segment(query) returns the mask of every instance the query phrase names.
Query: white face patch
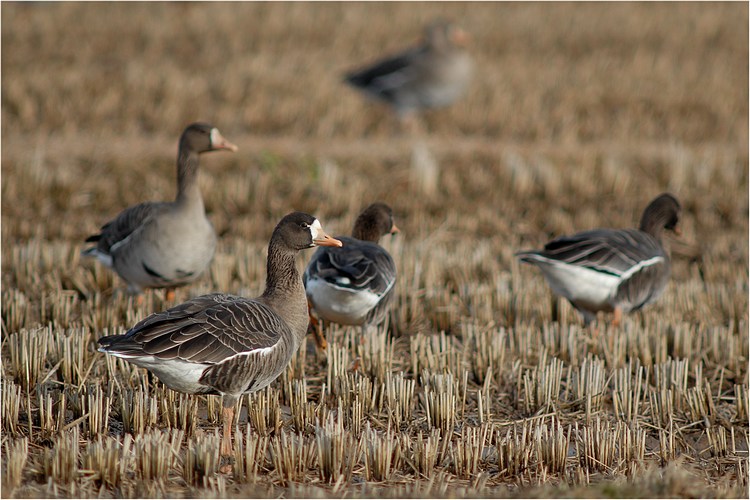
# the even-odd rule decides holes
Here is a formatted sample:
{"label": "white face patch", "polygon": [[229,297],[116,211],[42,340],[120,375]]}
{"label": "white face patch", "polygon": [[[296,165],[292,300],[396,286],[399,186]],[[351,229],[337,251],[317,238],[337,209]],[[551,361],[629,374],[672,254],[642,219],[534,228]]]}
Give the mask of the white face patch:
{"label": "white face patch", "polygon": [[315,219],[313,223],[310,225],[310,229],[312,240],[314,241],[320,238],[325,234],[320,223],[318,219]]}
{"label": "white face patch", "polygon": [[211,129],[210,136],[211,146],[213,147],[218,143],[220,143],[223,139],[218,129],[214,127],[214,128]]}

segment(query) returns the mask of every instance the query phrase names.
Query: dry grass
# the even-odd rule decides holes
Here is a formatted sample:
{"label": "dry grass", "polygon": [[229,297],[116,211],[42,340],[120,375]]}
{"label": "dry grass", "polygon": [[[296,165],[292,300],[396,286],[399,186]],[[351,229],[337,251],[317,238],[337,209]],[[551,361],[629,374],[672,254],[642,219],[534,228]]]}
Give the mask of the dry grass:
{"label": "dry grass", "polygon": [[[2,3],[2,493],[3,497],[330,496],[679,496],[748,497],[748,12],[746,4],[560,4],[424,3],[38,4]],[[108,359],[94,351],[98,336],[123,332],[141,318],[166,306],[163,291],[147,292],[141,305],[123,293],[123,283],[102,267],[79,257],[83,239],[129,203],[172,197],[176,138],[187,122],[208,119],[241,148],[235,155],[206,155],[201,180],[206,206],[221,238],[211,272],[190,288],[178,290],[178,300],[212,291],[257,295],[263,286],[267,237],[280,216],[294,209],[312,212],[334,235],[348,232],[359,209],[377,199],[393,205],[402,234],[386,241],[400,274],[390,325],[361,339],[358,329],[331,326],[326,354],[303,347],[285,374],[269,388],[240,402],[233,474],[218,474],[219,398],[175,394],[124,361]],[[513,251],[538,246],[554,235],[597,226],[633,226],[647,200],[664,190],[675,192],[684,205],[683,238],[672,241],[673,281],[658,302],[612,329],[602,317],[594,336],[567,303],[553,303],[540,273],[515,261]],[[340,84],[341,72],[414,40],[423,23],[439,15],[455,19],[471,32],[479,73],[466,100],[424,116],[426,134],[418,141],[399,135],[393,116]]]}

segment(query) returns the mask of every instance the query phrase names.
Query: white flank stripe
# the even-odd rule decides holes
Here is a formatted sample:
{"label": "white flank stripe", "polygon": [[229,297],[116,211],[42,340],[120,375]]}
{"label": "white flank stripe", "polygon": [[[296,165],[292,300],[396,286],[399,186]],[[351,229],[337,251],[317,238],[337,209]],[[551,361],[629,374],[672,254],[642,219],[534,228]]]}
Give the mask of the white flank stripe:
{"label": "white flank stripe", "polygon": [[634,274],[647,267],[663,262],[665,258],[659,256],[639,262],[633,266],[621,275],[621,280],[624,281],[630,278]]}
{"label": "white flank stripe", "polygon": [[275,346],[270,347],[241,352],[228,357],[220,362],[223,363],[238,357],[243,356],[247,356],[252,354],[256,354],[260,356],[266,356],[272,353],[278,344],[273,345]]}
{"label": "white flank stripe", "polygon": [[136,231],[137,230],[134,230],[124,238],[120,241],[116,242],[109,248],[110,254],[113,254],[120,247],[125,244],[129,242],[131,238]]}

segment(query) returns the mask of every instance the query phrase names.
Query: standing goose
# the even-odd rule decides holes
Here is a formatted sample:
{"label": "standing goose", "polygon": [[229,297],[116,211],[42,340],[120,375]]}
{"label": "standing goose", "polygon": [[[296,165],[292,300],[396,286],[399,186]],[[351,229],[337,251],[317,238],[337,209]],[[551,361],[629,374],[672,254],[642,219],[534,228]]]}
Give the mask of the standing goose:
{"label": "standing goose", "polygon": [[[337,236],[345,245],[341,248],[320,248],[314,254],[306,269],[303,279],[310,308],[322,319],[345,325],[361,325],[365,330],[367,326],[381,323],[385,318],[394,294],[396,278],[396,269],[394,261],[387,251],[377,243],[382,235],[400,231],[393,222],[391,207],[382,203],[374,203],[365,209],[356,219],[351,237]],[[318,345],[322,347],[326,345],[321,332],[316,328]]]}
{"label": "standing goose", "polygon": [[614,326],[618,325],[623,314],[639,309],[658,298],[666,287],[670,274],[670,258],[662,243],[662,230],[667,229],[679,234],[678,224],[682,206],[672,194],[664,193],[655,198],[644,210],[639,229],[596,229],[554,239],[545,245],[544,250],[520,252],[516,254],[522,262],[532,263],[539,267],[555,293],[568,299],[573,306],[581,312],[587,325],[594,320],[597,311],[614,312]]}
{"label": "standing goose", "polygon": [[295,264],[296,255],[301,250],[315,246],[342,246],[341,242],[327,235],[316,218],[296,211],[284,217],[275,228],[268,247],[266,286],[262,295],[254,299],[222,294],[202,295],[162,312],[150,315],[123,335],[106,336],[99,339],[100,351],[123,358],[150,371],[171,389],[186,393],[223,394],[223,434],[221,454],[228,457],[232,453],[231,432],[235,405],[240,395],[261,390],[280,375],[305,337],[308,325],[307,304],[303,284]]}
{"label": "standing goose", "polygon": [[133,294],[140,294],[143,288],[168,288],[167,300],[173,300],[173,288],[195,281],[209,265],[213,257],[216,244],[216,236],[211,222],[207,219],[198,183],[199,155],[205,152],[220,150],[236,151],[237,147],[226,140],[216,127],[201,123],[193,123],[184,130],[180,139],[177,161],[177,194],[174,202],[146,202],[129,207],[103,226],[100,233],[87,238],[85,242],[95,242],[96,246],[83,250],[82,255],[95,257],[106,266],[114,269],[128,285],[128,291]]}
{"label": "standing goose", "polygon": [[464,31],[443,20],[439,20],[426,27],[424,43],[401,53],[379,61],[372,65],[346,75],[346,82],[370,95],[391,105],[402,119],[411,112],[427,108],[448,106],[464,94],[469,84],[473,71],[473,62],[465,47],[468,37]]}

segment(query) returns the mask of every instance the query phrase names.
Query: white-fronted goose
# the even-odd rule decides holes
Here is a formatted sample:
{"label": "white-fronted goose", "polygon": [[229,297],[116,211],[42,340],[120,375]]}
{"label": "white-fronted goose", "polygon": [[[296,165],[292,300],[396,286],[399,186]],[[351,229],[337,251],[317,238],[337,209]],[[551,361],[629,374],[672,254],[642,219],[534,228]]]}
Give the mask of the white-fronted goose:
{"label": "white-fronted goose", "polygon": [[308,324],[308,308],[303,283],[295,264],[296,255],[301,250],[315,246],[342,246],[341,242],[327,235],[316,218],[307,214],[296,212],[283,217],[273,232],[268,249],[266,287],[262,295],[254,299],[222,294],[211,294],[197,297],[164,311],[150,315],[123,335],[108,336],[99,339],[100,351],[123,358],[150,371],[171,389],[187,393],[223,394],[223,434],[221,453],[225,456],[232,454],[231,433],[235,404],[241,395],[262,389],[280,375],[306,335]]}
{"label": "white-fronted goose", "polygon": [[[393,221],[391,207],[382,203],[374,203],[365,209],[356,219],[351,237],[337,236],[345,245],[340,248],[320,248],[314,254],[306,269],[303,279],[310,307],[321,319],[345,325],[361,325],[365,327],[383,322],[394,294],[396,278],[396,266],[390,254],[377,243],[384,234],[399,232]],[[317,330],[317,341],[321,347],[326,346],[322,334]]]}
{"label": "white-fronted goose", "polygon": [[128,292],[138,294],[145,288],[173,288],[195,281],[209,265],[213,257],[216,244],[216,236],[211,222],[207,219],[198,183],[199,155],[205,152],[220,150],[236,151],[237,147],[226,140],[214,126],[201,123],[193,123],[184,130],[180,139],[177,161],[177,194],[174,202],[147,202],[129,207],[103,226],[100,233],[89,237],[85,242],[95,242],[96,246],[83,250],[83,255],[95,257],[106,266],[113,268],[128,285]]}
{"label": "white-fronted goose", "polygon": [[465,32],[446,21],[440,20],[427,26],[423,43],[401,53],[384,59],[347,75],[345,81],[370,95],[391,105],[402,119],[411,112],[427,108],[447,106],[464,94],[470,82],[473,71],[473,60],[465,48],[467,37]]}
{"label": "white-fronted goose", "polygon": [[670,258],[662,243],[662,230],[667,229],[679,234],[678,224],[682,206],[672,194],[664,193],[655,198],[644,210],[639,229],[596,229],[554,239],[545,245],[543,250],[521,252],[517,254],[521,261],[537,265],[555,293],[568,299],[572,305],[582,313],[586,325],[592,321],[598,311],[615,312],[614,325],[619,324],[622,314],[639,309],[658,298],[666,287],[670,274]]}

